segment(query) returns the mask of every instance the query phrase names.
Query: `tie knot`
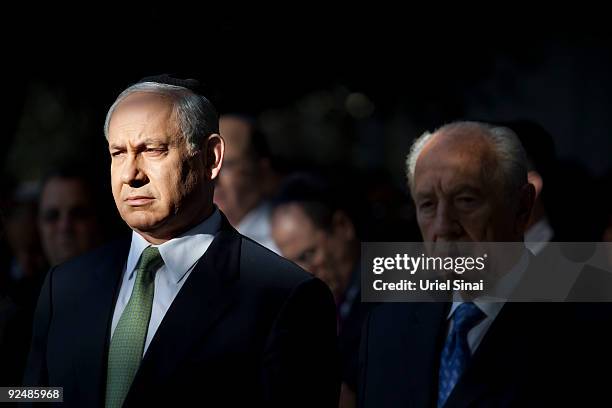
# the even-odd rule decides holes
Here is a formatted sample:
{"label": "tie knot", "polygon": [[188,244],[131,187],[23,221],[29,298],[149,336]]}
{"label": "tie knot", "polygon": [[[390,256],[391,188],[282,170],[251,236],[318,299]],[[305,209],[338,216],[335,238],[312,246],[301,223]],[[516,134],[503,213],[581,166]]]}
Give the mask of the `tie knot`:
{"label": "tie knot", "polygon": [[473,303],[469,302],[465,302],[458,306],[454,313],[453,317],[455,330],[461,333],[461,332],[466,333],[484,318],[485,314]]}
{"label": "tie knot", "polygon": [[159,251],[156,247],[148,246],[143,252],[136,267],[137,271],[147,272],[143,275],[150,275],[163,264],[163,260]]}

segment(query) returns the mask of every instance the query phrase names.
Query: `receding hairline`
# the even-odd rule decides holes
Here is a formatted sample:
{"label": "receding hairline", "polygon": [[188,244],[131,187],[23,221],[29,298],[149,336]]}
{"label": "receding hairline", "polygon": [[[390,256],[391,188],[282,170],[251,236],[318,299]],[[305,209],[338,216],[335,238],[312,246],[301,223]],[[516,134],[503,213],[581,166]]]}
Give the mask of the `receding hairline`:
{"label": "receding hairline", "polygon": [[160,92],[153,90],[137,90],[126,95],[122,98],[116,101],[114,105],[113,109],[110,113],[109,124],[109,129],[112,119],[113,115],[121,108],[125,106],[126,102],[129,102],[130,99],[134,99],[138,98],[149,97],[156,100],[163,100],[167,106],[168,104],[172,110],[172,114],[175,114],[175,110],[176,104],[178,100],[178,96],[167,93]]}
{"label": "receding hairline", "polygon": [[117,97],[107,112],[104,124],[104,135],[108,140],[108,129],[111,117],[119,104],[133,93],[149,93],[169,97],[173,100],[176,117],[182,132],[187,138],[190,144],[196,143],[198,138],[203,137],[192,132],[203,131],[205,136],[210,136],[211,134],[218,133],[218,114],[215,108],[207,98],[186,87],[175,85],[147,81],[136,83],[123,90]]}
{"label": "receding hairline", "polygon": [[[446,125],[433,132],[431,138],[427,140],[416,158],[417,163],[422,154],[433,147],[431,146],[437,144],[446,147],[452,147],[461,146],[463,149],[469,145],[482,147],[484,151],[495,155],[496,153],[494,144],[487,134],[487,130],[479,126],[467,127],[450,127],[453,125]],[[441,138],[447,138],[444,140]]]}
{"label": "receding hairline", "polygon": [[[472,129],[464,129],[460,130],[452,129],[443,129],[441,128],[433,133],[431,138],[425,144],[420,151],[416,161],[413,177],[416,179],[416,175],[419,164],[419,159],[430,153],[437,154],[440,150],[433,150],[438,148],[444,151],[469,155],[471,159],[478,159],[482,167],[482,171],[488,174],[489,171],[495,172],[497,177],[504,176],[497,173],[500,169],[500,163],[498,163],[498,156],[493,143],[487,136],[484,130],[480,129],[476,132]],[[462,130],[467,133],[461,134]]]}
{"label": "receding hairline", "polygon": [[[482,122],[460,121],[445,125],[432,132],[425,132],[414,141],[406,160],[408,184],[412,194],[414,188],[416,165],[422,154],[431,148],[431,144],[436,142],[440,137],[448,136],[444,144],[457,143],[465,148],[465,144],[476,143],[484,149],[488,150],[492,153],[483,155],[483,160],[491,164],[495,172],[500,171],[503,179],[511,185],[524,183],[522,179],[527,177],[520,176],[521,182],[517,182],[518,172],[523,173],[521,168],[525,166],[525,153],[516,135],[511,129],[501,126],[497,126]],[[487,141],[482,144],[482,140]]]}
{"label": "receding hairline", "polygon": [[485,129],[479,126],[454,127],[452,125],[446,125],[434,131],[421,147],[415,160],[414,177],[420,158],[425,154],[438,147],[447,150],[456,149],[465,150],[474,147],[478,147],[478,152],[482,154],[481,158],[491,158],[495,159],[497,155],[494,144],[487,134]]}
{"label": "receding hairline", "polygon": [[178,121],[177,103],[179,96],[175,94],[161,92],[153,90],[137,90],[126,95],[116,102],[110,114],[108,122],[108,136],[110,136],[110,131],[113,118],[118,111],[125,108],[125,104],[131,99],[139,97],[149,96],[157,100],[164,101],[167,106],[170,110],[168,117],[177,132],[181,132],[180,124]]}

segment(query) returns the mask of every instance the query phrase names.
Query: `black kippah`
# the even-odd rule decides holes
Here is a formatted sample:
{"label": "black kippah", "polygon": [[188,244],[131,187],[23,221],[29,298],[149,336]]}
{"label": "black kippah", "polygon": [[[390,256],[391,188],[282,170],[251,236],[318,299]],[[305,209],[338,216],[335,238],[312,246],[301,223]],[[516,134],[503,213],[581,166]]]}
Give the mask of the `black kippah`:
{"label": "black kippah", "polygon": [[199,95],[203,95],[203,87],[199,81],[195,79],[182,79],[171,76],[167,74],[162,74],[160,75],[148,76],[141,79],[136,83],[151,82],[162,84],[178,86],[186,88]]}

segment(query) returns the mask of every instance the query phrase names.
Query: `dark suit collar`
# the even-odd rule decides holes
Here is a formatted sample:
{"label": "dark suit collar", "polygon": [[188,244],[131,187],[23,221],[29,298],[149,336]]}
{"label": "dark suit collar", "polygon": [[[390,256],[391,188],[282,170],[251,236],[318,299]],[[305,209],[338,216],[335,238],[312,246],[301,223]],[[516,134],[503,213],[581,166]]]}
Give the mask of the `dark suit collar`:
{"label": "dark suit collar", "polygon": [[412,330],[417,330],[423,335],[417,336],[421,344],[417,345],[412,349],[413,357],[417,367],[422,368],[418,371],[421,375],[413,376],[411,381],[414,398],[417,406],[436,406],[437,402],[438,378],[440,359],[440,353],[446,336],[447,322],[446,318],[449,312],[451,304],[446,302],[437,302],[428,304],[419,304],[420,307],[415,309],[416,325]]}
{"label": "dark suit collar", "polygon": [[[525,338],[516,335],[525,331],[533,315],[528,304],[505,302],[496,315],[475,352],[467,369],[449,396],[445,407],[466,407],[479,398],[486,392],[490,391],[499,386],[504,386],[504,375],[509,375],[524,356],[514,354],[518,350],[524,349]],[[533,255],[525,249],[517,265],[512,272],[522,278],[511,287],[513,293],[505,296],[516,296],[526,277],[533,273]],[[506,373],[500,372],[499,367],[505,367]],[[503,347],[512,341],[512,347]]]}
{"label": "dark suit collar", "polygon": [[202,258],[198,262],[174,300],[161,323],[145,355],[126,400],[126,405],[137,404],[138,396],[151,391],[151,385],[162,384],[170,376],[179,365],[189,358],[189,354],[193,347],[219,319],[235,299],[235,295],[233,283],[239,278],[240,268],[241,235],[230,225],[226,218],[222,216],[221,229]]}
{"label": "dark suit collar", "polygon": [[388,335],[389,354],[395,357],[388,361],[389,365],[385,371],[390,373],[386,380],[390,389],[395,389],[396,406],[435,406],[437,402],[437,388],[440,353],[445,336],[445,323],[450,304],[441,302],[428,302],[426,303],[400,303],[392,305],[384,305],[391,311],[391,325],[397,325],[397,336]]}
{"label": "dark suit collar", "polygon": [[511,384],[520,380],[520,376],[527,374],[520,371],[525,369],[525,361],[529,359],[529,350],[534,349],[534,344],[542,340],[528,335],[526,333],[536,333],[536,327],[540,327],[546,321],[542,317],[540,308],[535,311],[532,304],[508,302],[503,307],[489,328],[471,360],[470,364],[450,395],[447,401],[446,407],[467,407],[488,392],[493,392],[497,389],[507,388]]}
{"label": "dark suit collar", "polygon": [[[395,401],[397,406],[436,406],[439,374],[440,358],[448,326],[447,316],[449,312],[451,303],[443,302],[395,304],[391,307],[395,316],[391,316],[393,324],[397,326],[397,336],[388,336],[389,353],[396,357],[388,361],[386,370],[389,374],[386,380],[390,389],[398,390]],[[534,321],[529,304],[506,303],[489,328],[475,354],[470,365],[447,400],[445,407],[467,407],[486,393],[499,387],[507,386],[507,380],[516,374],[515,368],[519,369],[526,356],[520,355],[518,350],[526,350],[533,339],[516,335],[526,329]],[[504,350],[499,348],[511,343],[514,347]],[[500,374],[500,367],[504,367],[507,372]]]}

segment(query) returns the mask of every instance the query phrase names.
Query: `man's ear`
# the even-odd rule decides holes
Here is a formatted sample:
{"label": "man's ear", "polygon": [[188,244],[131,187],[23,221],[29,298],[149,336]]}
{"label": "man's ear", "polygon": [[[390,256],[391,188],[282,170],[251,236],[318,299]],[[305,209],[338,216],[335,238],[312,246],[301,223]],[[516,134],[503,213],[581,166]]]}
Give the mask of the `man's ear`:
{"label": "man's ear", "polygon": [[220,135],[215,133],[209,136],[204,143],[206,144],[203,150],[204,154],[204,165],[206,169],[206,173],[209,180],[213,180],[218,177],[220,171],[222,166],[225,147],[224,139]]}
{"label": "man's ear", "polygon": [[527,183],[522,186],[519,193],[520,197],[517,210],[517,227],[520,233],[523,234],[527,227],[534,205],[536,197],[536,188],[531,183]]}
{"label": "man's ear", "polygon": [[536,171],[529,171],[527,175],[528,181],[528,183],[532,184],[534,186],[535,190],[535,199],[537,200],[541,193],[543,188],[543,180],[541,175]]}

